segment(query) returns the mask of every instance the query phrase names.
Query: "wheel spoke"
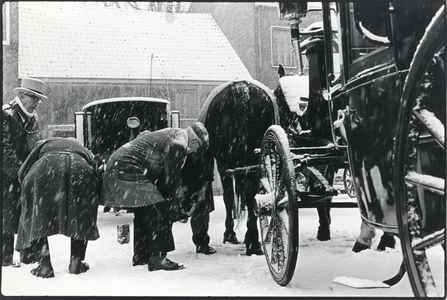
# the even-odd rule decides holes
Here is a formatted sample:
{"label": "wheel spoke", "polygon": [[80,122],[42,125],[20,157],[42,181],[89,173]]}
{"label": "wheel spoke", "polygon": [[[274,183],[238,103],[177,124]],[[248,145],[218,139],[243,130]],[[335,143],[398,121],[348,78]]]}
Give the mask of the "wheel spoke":
{"label": "wheel spoke", "polygon": [[426,109],[422,109],[418,110],[413,110],[413,114],[419,122],[435,139],[440,146],[445,150],[445,130],[444,126],[440,120],[436,117],[434,113],[431,112]]}
{"label": "wheel spoke", "polygon": [[425,189],[444,196],[445,181],[444,179],[436,177],[429,175],[421,174],[414,172],[409,172],[405,177],[405,181],[409,184],[411,184]]}
{"label": "wheel spoke", "polygon": [[414,241],[413,240],[412,246],[414,250],[426,250],[432,247],[442,243],[445,239],[445,229],[444,229],[437,231],[421,239]]}

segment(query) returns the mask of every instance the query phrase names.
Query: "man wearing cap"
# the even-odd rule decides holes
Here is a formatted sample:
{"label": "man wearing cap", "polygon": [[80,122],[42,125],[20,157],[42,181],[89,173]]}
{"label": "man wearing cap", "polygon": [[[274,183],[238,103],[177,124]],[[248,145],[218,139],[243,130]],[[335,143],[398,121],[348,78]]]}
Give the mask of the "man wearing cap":
{"label": "man wearing cap", "polygon": [[181,202],[184,197],[181,172],[188,153],[207,150],[209,143],[208,133],[202,123],[196,122],[185,129],[175,128],[168,128],[140,135],[136,138],[122,146],[110,156],[106,166],[103,181],[100,204],[107,206],[130,208],[134,213],[134,245],[133,266],[148,264],[148,271],[161,270],[181,270],[183,266],[171,261],[166,257],[167,253],[175,249],[172,233],[172,222],[185,218],[180,215],[174,217],[170,212],[170,204],[177,202]]}
{"label": "man wearing cap", "polygon": [[[2,223],[3,226],[2,239],[3,266],[18,265],[13,262],[14,236],[17,232],[18,228],[21,210],[20,201],[20,185],[17,172],[33,146],[37,141],[41,139],[37,115],[35,110],[42,100],[48,99],[42,92],[45,85],[43,81],[32,78],[22,78],[21,86],[14,89],[16,96],[9,104],[4,104],[2,108],[3,114],[3,162],[2,175],[3,189],[2,204],[3,208]],[[31,248],[20,250],[20,261],[25,264],[34,263],[34,259]]]}

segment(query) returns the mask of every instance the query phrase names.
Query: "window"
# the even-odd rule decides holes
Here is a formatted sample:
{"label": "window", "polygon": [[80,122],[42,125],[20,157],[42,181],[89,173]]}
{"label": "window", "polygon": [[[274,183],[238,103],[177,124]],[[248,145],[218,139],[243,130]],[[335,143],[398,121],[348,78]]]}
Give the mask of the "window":
{"label": "window", "polygon": [[2,44],[5,45],[10,45],[10,3],[8,2],[4,2],[2,6],[2,25],[3,35]]}
{"label": "window", "polygon": [[272,67],[278,67],[280,63],[285,67],[292,67],[296,68],[296,61],[291,41],[290,27],[271,26],[271,51]]}
{"label": "window", "polygon": [[390,44],[390,40],[388,37],[386,26],[387,26],[387,15],[386,8],[387,3],[379,2],[376,3],[373,2],[369,3],[350,3],[349,8],[350,29],[351,53],[351,59],[353,62],[359,58]]}

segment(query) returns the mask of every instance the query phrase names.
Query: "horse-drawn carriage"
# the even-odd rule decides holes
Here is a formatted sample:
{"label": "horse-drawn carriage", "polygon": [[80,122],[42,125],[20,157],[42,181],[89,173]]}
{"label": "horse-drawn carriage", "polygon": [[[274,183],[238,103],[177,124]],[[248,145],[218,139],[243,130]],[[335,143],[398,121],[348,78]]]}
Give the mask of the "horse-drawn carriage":
{"label": "horse-drawn carriage", "polygon": [[[362,221],[372,227],[400,238],[404,262],[398,274],[386,283],[393,285],[401,279],[406,270],[416,296],[434,296],[437,292],[425,251],[434,246],[445,247],[446,204],[445,195],[446,156],[445,151],[446,98],[445,53],[445,3],[432,1],[410,2],[323,2],[319,9],[323,21],[306,29],[299,29],[300,22],[312,8],[307,2],[279,3],[280,16],[289,20],[292,38],[299,69],[298,76],[285,76],[284,70],[280,70],[280,87],[275,92],[277,109],[266,104],[262,110],[254,104],[241,119],[262,119],[262,112],[279,113],[279,120],[267,119],[257,124],[261,127],[271,124],[263,135],[259,148],[254,147],[257,137],[241,139],[253,130],[249,122],[233,125],[240,131],[232,133],[226,110],[221,108],[220,115],[223,120],[207,128],[217,128],[215,132],[210,132],[211,143],[222,144],[222,148],[213,150],[221,176],[257,177],[258,189],[255,198],[255,215],[259,218],[260,237],[263,251],[272,276],[279,285],[288,285],[295,271],[298,249],[298,209],[305,207],[327,208],[340,206],[349,207],[349,203],[334,203],[330,200],[337,194],[332,185],[334,171],[345,166],[348,160]],[[236,81],[227,85],[238,95],[250,94],[253,82]],[[239,160],[221,159],[234,147],[240,147]],[[214,98],[224,97],[226,85],[218,89],[221,94],[210,95],[206,105],[213,106]],[[243,153],[254,150],[259,163],[255,165],[252,158],[243,160]],[[304,75],[302,54],[307,56],[308,74]],[[212,119],[203,112],[199,120],[208,125]],[[328,239],[327,233],[318,231],[319,239]],[[242,198],[249,202],[250,195],[242,191]],[[242,184],[235,181],[235,195]],[[250,235],[246,233],[247,254]],[[268,98],[270,93],[266,90],[263,97]],[[324,221],[320,213],[320,228]],[[250,214],[247,227],[252,223]]]}

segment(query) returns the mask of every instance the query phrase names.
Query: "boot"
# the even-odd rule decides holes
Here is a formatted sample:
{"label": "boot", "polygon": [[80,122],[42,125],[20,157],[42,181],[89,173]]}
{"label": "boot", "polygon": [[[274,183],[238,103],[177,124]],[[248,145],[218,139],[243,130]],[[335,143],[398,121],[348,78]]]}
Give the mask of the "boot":
{"label": "boot", "polygon": [[207,255],[211,255],[216,253],[217,251],[212,247],[208,245],[204,246],[196,246],[196,253],[201,253]]}
{"label": "boot", "polygon": [[31,270],[31,274],[38,277],[46,278],[50,278],[54,277],[54,271],[51,262],[49,246],[47,238],[41,238],[36,241],[32,241],[32,248],[37,259],[39,264],[38,267]]}
{"label": "boot", "polygon": [[228,231],[224,232],[223,243],[226,244],[224,243],[228,242],[232,244],[239,244],[239,242],[234,231],[230,232],[226,232]]}
{"label": "boot", "polygon": [[166,253],[162,252],[157,255],[150,256],[148,264],[148,269],[149,271],[162,270],[169,270],[167,271],[174,270],[179,270],[184,269],[184,266],[171,261],[166,257]]}
{"label": "boot", "polygon": [[84,273],[91,268],[89,266],[86,262],[83,262],[84,258],[85,260],[85,255],[88,242],[85,240],[79,240],[72,238],[71,239],[71,252],[69,268],[69,273],[72,274],[79,274]]}

